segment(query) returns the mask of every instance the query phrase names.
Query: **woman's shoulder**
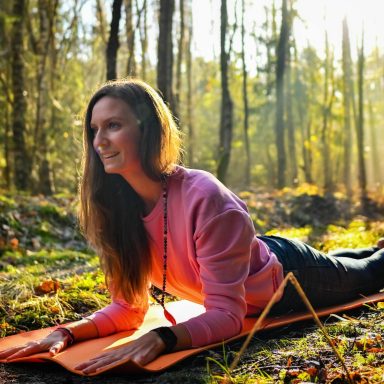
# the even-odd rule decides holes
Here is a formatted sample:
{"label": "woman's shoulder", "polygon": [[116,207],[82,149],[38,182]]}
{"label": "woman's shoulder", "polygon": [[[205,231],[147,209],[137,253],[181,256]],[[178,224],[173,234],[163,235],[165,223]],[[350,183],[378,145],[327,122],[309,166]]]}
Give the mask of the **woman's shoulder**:
{"label": "woman's shoulder", "polygon": [[182,185],[190,190],[200,190],[207,194],[220,190],[229,192],[228,188],[223,185],[215,176],[205,170],[188,168],[183,166],[177,165],[174,170],[171,176],[176,182]]}
{"label": "woman's shoulder", "polygon": [[171,178],[176,185],[175,186],[187,201],[191,204],[195,202],[201,203],[205,206],[210,205],[214,205],[217,209],[224,210],[232,208],[246,210],[246,207],[243,201],[241,200],[212,174],[204,170],[187,168],[182,166],[176,166]]}

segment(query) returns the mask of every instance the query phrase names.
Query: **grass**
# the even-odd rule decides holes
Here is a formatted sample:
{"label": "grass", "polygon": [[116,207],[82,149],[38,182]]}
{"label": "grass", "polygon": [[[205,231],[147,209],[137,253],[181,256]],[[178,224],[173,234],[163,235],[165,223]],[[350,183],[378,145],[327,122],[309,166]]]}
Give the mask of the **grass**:
{"label": "grass", "polygon": [[[41,197],[30,198],[26,196],[14,197],[4,195],[0,197],[0,337],[78,319],[106,305],[110,301],[96,255],[88,249],[77,230],[74,213],[75,201],[64,197],[48,199]],[[346,202],[344,198],[326,198],[317,194],[318,190],[308,189],[273,193],[243,193],[258,232],[297,238],[325,251],[337,248],[363,247],[372,245],[384,235],[383,212],[368,217],[360,215],[351,203],[346,214]],[[230,383],[297,383],[306,382],[329,383],[347,383],[345,375],[332,350],[319,330],[311,324],[302,330],[302,325],[256,335],[236,368],[230,375]],[[347,316],[331,316],[326,322],[326,329],[344,359],[356,383],[384,383],[384,343],[382,339],[384,332],[384,303],[379,303]],[[242,345],[238,342],[225,346],[222,351],[210,351],[206,357],[206,373],[200,381],[211,384],[220,383],[228,373],[228,368]]]}

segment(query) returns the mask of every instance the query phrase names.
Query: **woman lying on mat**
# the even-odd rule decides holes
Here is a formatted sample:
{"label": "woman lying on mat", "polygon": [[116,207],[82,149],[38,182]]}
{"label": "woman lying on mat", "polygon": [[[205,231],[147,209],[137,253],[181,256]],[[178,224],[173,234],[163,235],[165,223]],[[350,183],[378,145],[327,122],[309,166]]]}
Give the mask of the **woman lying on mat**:
{"label": "woman lying on mat", "polygon": [[[165,309],[165,315],[173,325],[151,331],[130,343],[109,351],[76,368],[87,374],[129,358],[143,366],[163,353],[205,345],[229,338],[239,333],[245,316],[260,313],[290,270],[295,274],[314,307],[332,305],[375,292],[384,286],[384,240],[380,240],[377,246],[366,249],[341,251],[326,255],[300,242],[273,236],[257,236],[245,204],[209,173],[179,166],[180,146],[179,132],[169,110],[160,97],[150,86],[136,79],[107,83],[91,97],[85,116],[83,173],[80,190],[80,222],[85,236],[98,253],[113,300],[112,304],[84,319],[57,329],[44,339],[0,353],[0,358],[12,359],[44,351],[56,354],[75,342],[138,328],[142,322],[148,308],[148,287],[153,284],[162,290],[156,299],[164,307],[165,291],[182,298],[204,304],[206,312],[178,325]],[[274,308],[275,313],[302,309],[301,300],[289,285]]]}

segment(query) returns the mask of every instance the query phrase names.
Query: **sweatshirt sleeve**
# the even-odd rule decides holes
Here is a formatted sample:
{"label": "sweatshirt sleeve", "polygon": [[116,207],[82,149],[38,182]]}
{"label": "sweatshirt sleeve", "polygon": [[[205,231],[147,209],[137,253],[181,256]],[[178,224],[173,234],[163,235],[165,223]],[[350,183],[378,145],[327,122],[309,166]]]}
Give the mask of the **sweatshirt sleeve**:
{"label": "sweatshirt sleeve", "polygon": [[113,302],[109,305],[94,313],[86,318],[93,321],[98,331],[99,338],[118,332],[138,329],[142,323],[145,315],[148,309],[148,305],[144,305],[143,307],[136,307],[130,304],[121,298],[113,297]]}
{"label": "sweatshirt sleeve", "polygon": [[183,323],[186,327],[191,336],[193,347],[201,346],[226,339],[238,334],[241,330],[246,313],[245,286],[245,281],[249,273],[252,240],[254,236],[253,224],[246,212],[236,209],[230,209],[212,218],[196,233],[195,238],[197,261],[199,265],[202,290],[206,312]]}

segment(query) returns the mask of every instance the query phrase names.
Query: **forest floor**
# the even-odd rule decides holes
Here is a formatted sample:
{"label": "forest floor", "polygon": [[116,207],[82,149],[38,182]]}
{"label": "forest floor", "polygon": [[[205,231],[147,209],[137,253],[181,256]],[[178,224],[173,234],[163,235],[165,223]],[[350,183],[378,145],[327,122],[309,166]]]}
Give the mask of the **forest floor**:
{"label": "forest floor", "polygon": [[[19,332],[44,327],[80,318],[107,304],[109,299],[97,258],[78,233],[75,216],[75,200],[64,196],[57,196],[53,198],[0,195],[0,337]],[[372,246],[384,233],[384,202],[373,195],[362,216],[360,204],[349,201],[340,194],[324,196],[314,187],[306,186],[298,189],[275,192],[253,191],[237,193],[248,205],[258,233],[278,234],[303,240],[325,251],[329,249]],[[237,367],[232,373],[230,383],[349,383],[342,366],[321,332],[313,322],[310,321],[256,334]],[[113,383],[220,383],[234,357],[241,347],[241,340],[190,358],[163,373],[141,376],[108,375],[90,378],[75,375],[54,364],[0,364],[0,384],[7,383],[49,384],[56,383],[96,384]],[[384,302],[354,311],[323,319],[329,336],[344,360],[353,383],[384,383]]]}

